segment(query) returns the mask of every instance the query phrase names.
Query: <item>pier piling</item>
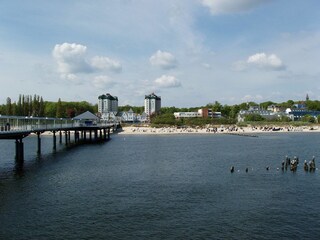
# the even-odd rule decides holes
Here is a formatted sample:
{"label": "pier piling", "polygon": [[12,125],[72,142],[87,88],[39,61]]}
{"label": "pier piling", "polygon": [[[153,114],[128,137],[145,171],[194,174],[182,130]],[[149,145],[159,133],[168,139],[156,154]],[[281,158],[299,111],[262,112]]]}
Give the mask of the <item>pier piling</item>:
{"label": "pier piling", "polygon": [[37,132],[37,147],[38,145],[37,152],[39,154],[41,154],[41,136],[40,138],[41,133],[39,132]]}
{"label": "pier piling", "polygon": [[57,132],[53,131],[53,149],[56,150],[56,133]]}
{"label": "pier piling", "polygon": [[24,159],[24,146],[22,140],[23,139],[16,139],[16,161],[19,163],[23,163]]}

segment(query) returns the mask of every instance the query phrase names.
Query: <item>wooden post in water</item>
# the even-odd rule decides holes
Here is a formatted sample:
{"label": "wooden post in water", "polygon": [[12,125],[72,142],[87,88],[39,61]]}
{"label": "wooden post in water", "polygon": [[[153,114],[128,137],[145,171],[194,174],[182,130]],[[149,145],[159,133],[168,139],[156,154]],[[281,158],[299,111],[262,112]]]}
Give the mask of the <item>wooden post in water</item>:
{"label": "wooden post in water", "polygon": [[106,139],[110,140],[110,128],[108,128],[108,138]]}
{"label": "wooden post in water", "polygon": [[65,131],[65,145],[68,146],[68,133],[69,132]]}
{"label": "wooden post in water", "polygon": [[94,140],[97,141],[98,139],[98,134],[97,130],[94,130]]}
{"label": "wooden post in water", "polygon": [[92,140],[92,131],[90,129],[89,133],[90,139],[90,143]]}
{"label": "wooden post in water", "polygon": [[77,142],[77,138],[78,132],[76,130],[74,133],[74,140],[76,144]]}
{"label": "wooden post in water", "polygon": [[62,131],[60,129],[59,136],[59,143],[62,144]]}
{"label": "wooden post in water", "polygon": [[41,133],[39,132],[37,132],[37,143],[38,149],[37,150],[37,154],[41,154],[41,138],[40,137]]}
{"label": "wooden post in water", "polygon": [[53,149],[56,150],[56,131],[53,131]]}
{"label": "wooden post in water", "polygon": [[106,141],[107,140],[106,135],[107,137],[106,129],[104,127],[103,132],[103,140]]}
{"label": "wooden post in water", "polygon": [[23,163],[24,159],[24,148],[22,140],[22,138],[20,139],[16,139],[16,160],[19,164]]}
{"label": "wooden post in water", "polygon": [[68,131],[68,142],[71,143],[71,131]]}

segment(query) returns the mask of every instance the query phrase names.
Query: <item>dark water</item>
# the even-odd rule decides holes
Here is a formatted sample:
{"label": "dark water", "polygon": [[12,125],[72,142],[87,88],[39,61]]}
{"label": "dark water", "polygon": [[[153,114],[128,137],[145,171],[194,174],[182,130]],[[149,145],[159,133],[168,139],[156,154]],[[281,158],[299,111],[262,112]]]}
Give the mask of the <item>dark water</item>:
{"label": "dark water", "polygon": [[[86,145],[66,150],[61,146],[56,153],[52,153],[52,138],[43,136],[43,154],[40,158],[36,156],[36,138],[25,138],[26,159],[23,171],[15,169],[14,160],[14,141],[0,141],[0,239],[320,239],[320,172],[308,173],[304,172],[301,163],[296,173],[277,170],[285,156],[299,156],[301,162],[316,157],[317,168],[320,163],[320,133],[305,134],[262,134],[257,138],[222,135],[194,135],[148,136],[113,135],[112,140],[105,144],[93,145]],[[232,164],[237,169],[232,175],[229,170]],[[249,167],[249,173],[245,172],[245,167]],[[268,172],[266,166],[271,167]]]}

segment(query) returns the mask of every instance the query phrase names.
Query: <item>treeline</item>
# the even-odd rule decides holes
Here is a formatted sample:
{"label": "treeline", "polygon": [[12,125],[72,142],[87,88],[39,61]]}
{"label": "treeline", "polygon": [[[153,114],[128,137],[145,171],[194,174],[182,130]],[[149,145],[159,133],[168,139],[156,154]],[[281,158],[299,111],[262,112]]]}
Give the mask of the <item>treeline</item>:
{"label": "treeline", "polygon": [[71,118],[84,112],[89,111],[93,113],[97,113],[97,105],[93,105],[85,101],[77,102],[67,102],[63,101],[59,98],[57,102],[44,101],[42,96],[36,95],[32,96],[30,95],[19,95],[19,100],[16,102],[12,102],[11,98],[7,97],[6,104],[0,105],[0,115],[19,116],[47,117],[66,118]]}
{"label": "treeline", "polygon": [[[158,124],[197,125],[212,123],[219,123],[223,124],[234,123],[240,110],[247,110],[251,106],[258,106],[262,109],[266,110],[271,105],[276,105],[283,109],[290,108],[294,109],[296,104],[305,104],[307,110],[320,111],[320,101],[317,100],[313,101],[308,99],[305,101],[297,101],[289,100],[285,102],[279,103],[268,101],[258,104],[254,102],[249,102],[232,105],[223,105],[217,101],[208,104],[204,106],[186,108],[168,107],[162,107],[160,114],[151,118],[152,123]],[[7,98],[6,104],[0,105],[0,114],[5,115],[25,116],[44,117],[71,118],[84,112],[87,111],[94,113],[98,113],[98,108],[97,104],[93,105],[85,101],[77,102],[69,102],[63,101],[59,98],[57,102],[44,101],[43,97],[38,95],[22,95],[20,94],[17,102],[12,102],[10,97]],[[215,112],[221,112],[223,118],[219,119],[200,119],[202,118],[185,119],[175,120],[173,114],[175,112],[190,112],[197,111],[201,108],[207,108],[211,109]],[[134,106],[126,105],[117,107],[119,112],[133,110],[136,114],[140,114],[144,112],[144,106]],[[265,121],[261,116],[252,115],[254,116],[248,116],[248,121]],[[279,120],[284,122],[289,121],[289,119],[285,118]],[[305,120],[311,121],[309,117]]]}
{"label": "treeline", "polygon": [[131,108],[133,112],[137,114],[142,114],[144,111],[144,106],[134,106],[127,105],[123,106],[119,106],[118,109],[119,112],[126,112],[130,110]]}
{"label": "treeline", "polygon": [[10,97],[9,96],[6,100],[6,104],[2,105],[0,105],[0,114],[4,115],[25,116],[44,116],[45,112],[45,104],[43,99],[41,96],[35,95],[32,98],[32,95],[19,95],[19,98],[17,102],[12,102]]}
{"label": "treeline", "polygon": [[[162,125],[191,126],[203,126],[207,124],[235,124],[237,121],[237,116],[240,110],[248,110],[252,106],[259,106],[259,108],[263,110],[267,110],[268,106],[272,105],[276,105],[284,110],[288,108],[295,109],[295,104],[302,104],[302,103],[306,106],[306,110],[320,111],[320,101],[317,100],[313,101],[309,100],[303,101],[298,101],[288,100],[288,101],[280,103],[269,101],[263,102],[259,104],[254,102],[248,102],[239,104],[231,105],[223,105],[217,101],[208,104],[204,106],[197,107],[187,108],[165,107],[161,108],[161,114],[157,115],[151,117],[151,123],[157,126]],[[173,115],[174,112],[192,112],[196,111],[202,108],[208,108],[215,112],[221,112],[222,118],[194,118],[176,119]],[[258,122],[256,121],[266,122],[270,121],[275,122],[289,122],[292,120],[288,117],[284,116],[278,119],[268,120],[258,114],[250,114],[245,117],[245,122]],[[313,123],[316,121],[311,115],[307,115],[301,118],[301,122],[308,122]],[[320,122],[320,117],[318,117],[318,122]]]}

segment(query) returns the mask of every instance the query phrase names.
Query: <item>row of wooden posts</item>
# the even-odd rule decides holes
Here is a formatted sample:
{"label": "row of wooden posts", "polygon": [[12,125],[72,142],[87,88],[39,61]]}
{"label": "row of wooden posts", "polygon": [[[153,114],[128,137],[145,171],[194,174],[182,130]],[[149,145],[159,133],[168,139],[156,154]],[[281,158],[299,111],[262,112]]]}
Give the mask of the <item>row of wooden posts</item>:
{"label": "row of wooden posts", "polygon": [[[70,146],[72,144],[91,143],[95,142],[99,142],[108,141],[110,138],[110,128],[101,128],[103,129],[86,130],[88,129],[78,130],[69,130],[61,131],[63,130],[56,131],[52,131],[53,135],[53,150],[56,150],[57,146],[57,138],[56,134],[59,133],[59,143],[62,144],[62,140],[63,138],[62,136],[64,131],[65,139],[65,144],[66,146]],[[23,137],[22,136],[18,138],[16,138],[16,143],[15,141],[16,147],[16,161],[19,163],[23,163],[24,159],[24,148]],[[41,135],[43,132],[38,131],[36,132],[35,132],[37,136],[37,153],[41,155]],[[71,131],[75,132],[74,133],[74,139],[73,143],[72,143],[71,138]]]}

